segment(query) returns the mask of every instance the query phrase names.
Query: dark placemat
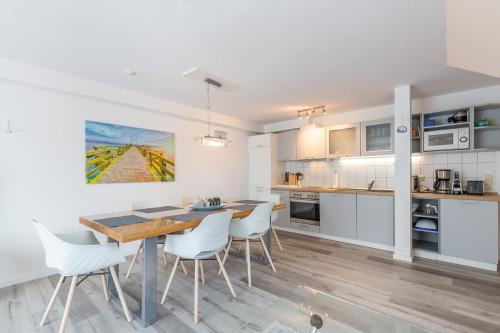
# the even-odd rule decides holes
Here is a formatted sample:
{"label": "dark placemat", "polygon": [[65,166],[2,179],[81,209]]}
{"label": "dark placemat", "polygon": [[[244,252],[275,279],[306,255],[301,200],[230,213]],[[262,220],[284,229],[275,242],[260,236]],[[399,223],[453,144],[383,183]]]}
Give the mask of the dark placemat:
{"label": "dark placemat", "polygon": [[137,211],[144,213],[154,213],[167,211],[183,209],[181,207],[169,206],[160,206],[162,207],[158,207],[139,209],[134,210]]}
{"label": "dark placemat", "polygon": [[128,215],[126,216],[114,217],[95,220],[95,222],[97,222],[111,228],[126,225],[141,223],[145,222],[150,221],[149,219],[141,217],[134,215]]}
{"label": "dark placemat", "polygon": [[228,209],[229,209],[241,211],[245,211],[252,210],[256,208],[256,205],[248,205],[249,204],[245,205],[229,206],[225,207]]}
{"label": "dark placemat", "polygon": [[237,201],[234,201],[234,203],[249,204],[255,205],[265,203],[266,201],[250,200],[241,200]]}
{"label": "dark placemat", "polygon": [[191,212],[185,214],[175,215],[165,217],[165,218],[174,220],[181,221],[202,220],[207,216],[211,214],[218,213],[225,211],[225,209],[219,209],[221,210],[205,211],[189,211]]}

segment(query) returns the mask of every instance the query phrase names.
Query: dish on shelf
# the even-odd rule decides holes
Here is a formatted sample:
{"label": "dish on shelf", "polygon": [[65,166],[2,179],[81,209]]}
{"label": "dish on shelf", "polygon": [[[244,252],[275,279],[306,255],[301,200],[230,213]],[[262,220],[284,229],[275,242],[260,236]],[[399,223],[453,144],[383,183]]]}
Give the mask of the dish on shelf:
{"label": "dish on shelf", "polygon": [[412,212],[414,213],[416,212],[420,205],[419,203],[412,203]]}
{"label": "dish on shelf", "polygon": [[430,219],[424,218],[420,218],[416,223],[414,227],[414,229],[426,231],[437,231],[438,229],[436,221]]}

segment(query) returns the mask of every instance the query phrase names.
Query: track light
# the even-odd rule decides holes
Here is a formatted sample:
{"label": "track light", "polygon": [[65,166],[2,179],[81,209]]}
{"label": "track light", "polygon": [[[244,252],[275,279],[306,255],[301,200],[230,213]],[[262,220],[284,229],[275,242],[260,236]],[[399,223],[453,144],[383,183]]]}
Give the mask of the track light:
{"label": "track light", "polygon": [[319,109],[323,110],[322,111],[322,115],[324,116],[327,115],[327,110],[326,112],[325,106],[318,106],[316,107],[299,110],[297,111],[298,119],[300,119],[300,120],[304,118],[308,119],[317,112],[315,111]]}

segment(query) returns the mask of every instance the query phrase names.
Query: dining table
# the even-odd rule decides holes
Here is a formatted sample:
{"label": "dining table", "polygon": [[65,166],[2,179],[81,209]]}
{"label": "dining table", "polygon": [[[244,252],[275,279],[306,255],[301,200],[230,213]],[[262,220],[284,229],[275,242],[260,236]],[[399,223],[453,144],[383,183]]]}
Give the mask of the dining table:
{"label": "dining table", "polygon": [[[233,212],[233,219],[243,218],[249,216],[255,207],[264,201],[250,200],[224,200],[222,208],[209,211],[197,211],[188,206],[169,206],[155,207],[126,211],[116,212],[80,217],[80,223],[91,229],[106,236],[108,242],[125,243],[139,240],[143,240],[142,264],[141,299],[139,311],[134,313],[142,327],[148,327],[157,321],[157,271],[158,237],[181,232],[197,227],[207,215],[217,213],[230,208]],[[112,279],[107,276],[107,286],[109,293],[115,301],[118,300],[118,294]],[[264,238],[267,247],[271,253],[271,236],[269,230]],[[272,206],[274,211],[286,208],[286,204],[279,203]],[[119,269],[118,264],[115,268],[119,276]]]}

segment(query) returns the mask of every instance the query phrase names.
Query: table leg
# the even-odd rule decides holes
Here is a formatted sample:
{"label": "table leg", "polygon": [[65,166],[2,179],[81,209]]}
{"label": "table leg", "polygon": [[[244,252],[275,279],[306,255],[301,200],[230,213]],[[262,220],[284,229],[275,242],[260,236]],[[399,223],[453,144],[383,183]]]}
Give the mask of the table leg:
{"label": "table leg", "polygon": [[158,237],[145,238],[143,245],[143,258],[142,263],[143,267],[142,282],[142,291],[140,321],[142,326],[145,327],[152,325],[157,319],[157,255]]}

